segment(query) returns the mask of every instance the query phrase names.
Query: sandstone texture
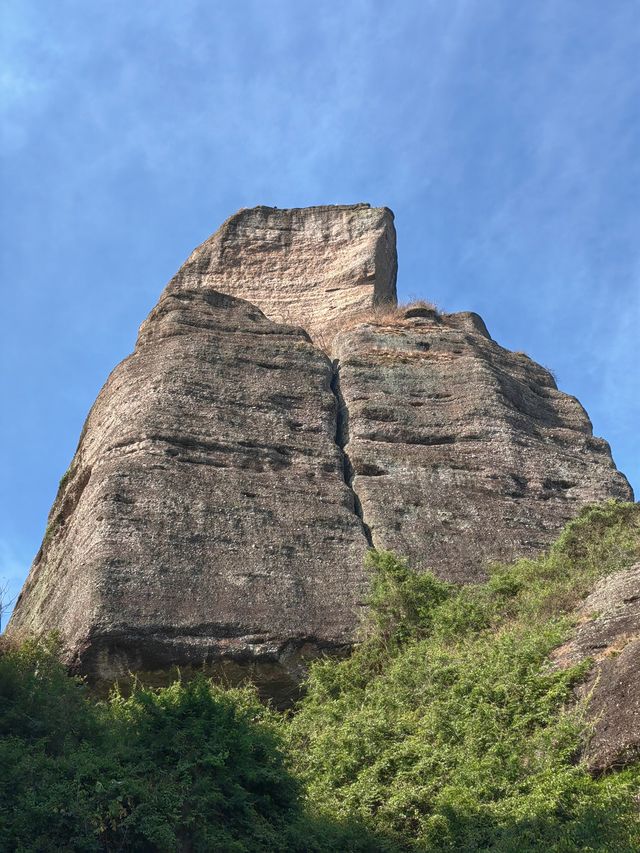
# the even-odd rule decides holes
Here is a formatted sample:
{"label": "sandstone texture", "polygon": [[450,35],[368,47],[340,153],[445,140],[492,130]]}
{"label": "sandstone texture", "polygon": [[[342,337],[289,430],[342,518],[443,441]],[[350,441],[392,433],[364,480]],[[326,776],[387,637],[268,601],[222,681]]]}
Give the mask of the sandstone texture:
{"label": "sandstone texture", "polygon": [[372,208],[366,204],[288,209],[261,207],[241,210],[226,221],[219,230],[197,248],[177,273],[172,283],[174,287],[190,289],[211,288],[245,299],[258,306],[270,319],[302,326],[323,345],[329,339],[336,321],[359,315],[377,305],[395,304],[397,263],[395,230],[391,211],[387,208]]}
{"label": "sandstone texture", "polygon": [[563,525],[586,503],[612,498],[633,499],[627,480],[615,469],[607,442],[593,436],[590,420],[577,400],[559,391],[551,374],[523,354],[509,352],[492,341],[481,318],[471,313],[440,315],[430,308],[418,306],[393,312],[339,333],[333,344],[339,367],[342,441],[350,467],[350,479],[373,545],[403,554],[418,568],[434,570],[440,577],[461,583],[483,579],[487,563],[540,553],[558,534]]}
{"label": "sandstone texture", "polygon": [[587,701],[587,710],[593,726],[593,732],[585,756],[592,771],[597,772],[623,767],[640,757],[640,619],[640,563],[629,569],[615,574],[600,581],[585,602],[579,614],[579,625],[571,641],[557,651],[556,658],[563,666],[573,665],[587,659],[593,660],[593,666],[587,679],[579,690],[579,696]]}
{"label": "sandstone texture", "polygon": [[[276,701],[286,703],[311,656],[346,649],[356,635],[366,581],[362,559],[370,544],[406,555],[416,567],[462,583],[483,578],[487,563],[540,552],[585,503],[609,498],[632,499],[630,487],[613,463],[606,441],[593,437],[590,421],[577,400],[559,391],[550,373],[523,355],[506,351],[491,339],[481,319],[475,314],[440,315],[423,304],[396,310],[394,218],[388,209],[358,205],[287,210],[262,207],[240,211],[194,252],[167,287],[140,332],[134,353],[114,370],[89,414],[75,455],[51,511],[47,531],[7,630],[14,637],[59,630],[69,665],[100,683],[137,671],[153,682],[169,669],[205,666],[232,682],[248,674]],[[323,334],[332,340],[333,362],[324,352]]]}
{"label": "sandstone texture", "polygon": [[204,287],[196,291],[169,287],[141,329],[135,352],[113,371],[90,413],[75,456],[51,511],[48,531],[9,625],[10,635],[60,630],[70,665],[96,680],[109,680],[133,671],[154,672],[172,667],[215,663],[232,680],[249,671],[269,694],[281,701],[299,678],[302,659],[325,649],[336,651],[352,639],[363,582],[363,557],[368,544],[343,477],[343,457],[335,441],[337,404],[331,389],[332,367],[327,357],[312,346],[305,331],[272,323],[255,306]]}

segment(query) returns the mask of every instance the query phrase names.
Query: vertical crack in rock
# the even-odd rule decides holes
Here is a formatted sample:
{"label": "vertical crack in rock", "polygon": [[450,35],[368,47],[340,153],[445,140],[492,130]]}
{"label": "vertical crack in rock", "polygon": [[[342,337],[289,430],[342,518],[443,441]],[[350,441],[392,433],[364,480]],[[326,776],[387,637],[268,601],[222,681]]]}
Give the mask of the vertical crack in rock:
{"label": "vertical crack in rock", "polygon": [[333,370],[331,384],[331,389],[336,399],[336,436],[335,440],[342,453],[343,459],[343,476],[345,483],[352,493],[355,513],[361,521],[364,534],[370,547],[374,547],[370,526],[366,522],[361,501],[354,487],[355,472],[346,448],[349,441],[349,411],[340,388],[340,364],[336,358],[333,362]]}
{"label": "vertical crack in rock", "polygon": [[378,546],[405,556],[417,571],[430,570],[443,579],[458,583],[476,582],[486,577],[486,565],[537,555],[554,541],[565,523],[587,504],[612,498],[624,501],[634,500],[627,479],[616,470],[606,442],[593,437],[590,420],[577,400],[559,391],[549,372],[524,355],[507,351],[491,339],[481,319],[472,314],[437,315],[432,309],[414,306],[342,328],[332,341],[332,354],[340,368],[341,411],[349,410],[348,436],[341,439],[356,470],[355,487]]}
{"label": "vertical crack in rock", "polygon": [[342,461],[335,443],[335,399],[331,390],[332,364],[301,328],[276,324],[250,303],[208,288],[175,292],[168,288],[141,328],[134,354],[114,369],[90,412],[78,450],[56,500],[46,544],[34,566],[8,626],[8,635],[17,638],[59,631],[65,663],[100,688],[135,673],[157,685],[173,680],[176,665],[185,671],[201,669],[231,685],[250,678],[279,706],[290,704],[309,660],[327,652],[342,652],[352,643],[366,577],[361,563],[368,545],[340,470]]}
{"label": "vertical crack in rock", "polygon": [[[298,683],[308,659],[330,650],[343,651],[353,640],[367,580],[361,561],[369,543],[404,554],[418,570],[427,569],[452,582],[475,582],[484,576],[484,564],[539,553],[583,504],[610,498],[633,500],[627,480],[615,469],[607,443],[592,436],[590,421],[577,401],[559,392],[548,373],[522,354],[510,353],[492,341],[481,319],[473,314],[439,315],[427,305],[396,310],[396,260],[393,215],[388,209],[351,205],[280,211],[266,206],[238,212],[193,253],[169,284],[140,330],[135,352],[113,371],[89,414],[71,469],[55,502],[47,535],[6,630],[11,638],[59,631],[69,664],[98,684],[143,672],[160,684],[173,667],[206,667],[232,684],[251,674],[263,693],[280,703]],[[310,341],[331,335],[333,363]],[[370,312],[378,304],[390,307],[379,315]]]}

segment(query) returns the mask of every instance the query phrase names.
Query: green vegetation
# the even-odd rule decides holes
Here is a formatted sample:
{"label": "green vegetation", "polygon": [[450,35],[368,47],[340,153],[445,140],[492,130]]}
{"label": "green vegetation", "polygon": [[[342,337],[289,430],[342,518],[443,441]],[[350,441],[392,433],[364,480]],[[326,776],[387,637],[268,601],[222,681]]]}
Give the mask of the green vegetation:
{"label": "green vegetation", "polygon": [[386,552],[371,552],[372,592],[362,642],[348,660],[318,662],[311,670],[306,696],[286,718],[260,706],[251,690],[223,690],[202,677],[155,691],[136,685],[128,698],[115,691],[105,703],[92,700],[79,680],[68,677],[57,660],[55,642],[6,650],[0,657],[0,849],[16,851],[286,851],[304,853],[331,851],[494,851],[498,853],[615,851],[623,853],[640,850],[640,767],[593,780],[580,762],[581,748],[589,733],[583,706],[575,707],[572,690],[588,664],[560,672],[549,664],[549,653],[571,634],[573,609],[599,577],[640,560],[640,507],[610,503],[583,511],[545,557],[496,568],[487,583],[460,589],[413,571],[400,559]]}
{"label": "green vegetation", "polygon": [[611,503],[584,511],[565,531],[546,557],[496,568],[487,584],[457,589],[426,575],[418,576],[391,553],[372,552],[373,587],[367,636],[349,660],[321,662],[312,668],[306,697],[287,728],[295,771],[304,781],[309,801],[324,814],[361,819],[364,824],[395,839],[401,849],[432,851],[627,851],[640,850],[640,827],[636,797],[640,789],[639,768],[598,780],[592,779],[578,760],[582,743],[589,734],[583,708],[573,706],[572,687],[585,671],[585,664],[563,672],[549,665],[549,653],[570,635],[572,610],[598,577],[640,559],[640,514],[638,505]]}
{"label": "green vegetation", "polygon": [[0,658],[0,851],[214,851],[224,853],[251,851],[300,851],[367,850],[367,832],[305,816],[300,805],[300,785],[286,768],[275,714],[262,707],[251,690],[223,690],[201,677],[156,691],[137,686],[127,699],[115,691],[107,702],[92,702],[80,681],[69,677],[57,659],[55,643],[40,645],[29,643],[19,649],[6,651]]}

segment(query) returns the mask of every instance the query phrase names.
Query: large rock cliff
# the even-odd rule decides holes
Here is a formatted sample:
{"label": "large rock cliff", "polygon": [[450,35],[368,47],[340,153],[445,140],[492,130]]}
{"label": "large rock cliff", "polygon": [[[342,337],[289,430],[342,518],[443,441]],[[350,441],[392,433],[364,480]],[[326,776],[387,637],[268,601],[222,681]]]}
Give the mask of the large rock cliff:
{"label": "large rock cliff", "polygon": [[199,667],[205,661],[235,681],[237,664],[251,668],[259,660],[256,680],[269,683],[268,692],[282,698],[297,680],[300,656],[343,647],[350,640],[363,583],[363,558],[368,544],[343,475],[343,455],[335,441],[337,404],[331,389],[332,365],[301,329],[275,324],[251,304],[204,287],[196,291],[168,288],[141,328],[135,352],[113,371],[89,414],[76,454],[51,511],[47,533],[11,620],[10,631],[37,633],[56,628],[62,633],[71,665],[95,679],[109,681],[130,671],[156,672],[175,665]]}
{"label": "large rock cliff", "polygon": [[[48,529],[7,630],[14,636],[60,630],[69,664],[95,679],[107,681],[131,671],[162,672],[173,666],[208,666],[234,680],[249,670],[267,692],[283,702],[299,677],[304,659],[323,650],[340,651],[354,639],[365,582],[362,563],[368,545],[394,549],[446,578],[467,582],[482,577],[488,561],[535,553],[551,541],[567,519],[586,503],[609,497],[630,499],[630,486],[614,466],[606,442],[593,437],[589,421],[578,401],[558,391],[550,374],[523,355],[508,352],[492,341],[481,319],[473,314],[439,315],[427,306],[395,310],[395,234],[390,211],[358,205],[285,211],[261,207],[240,212],[194,252],[168,286],[141,329],[135,352],[112,372],[89,415],[77,451],[51,511]],[[331,339],[333,360],[313,345],[310,334],[326,347]]]}
{"label": "large rock cliff", "polygon": [[613,498],[629,501],[631,494],[626,478],[615,469],[607,442],[593,436],[589,417],[576,399],[559,391],[551,374],[522,353],[511,353],[492,341],[481,318],[472,313],[443,314],[418,306],[383,314],[338,334],[334,342],[341,398],[342,441],[350,468],[350,480],[373,545],[406,555],[418,569],[431,569],[447,580],[462,582],[481,580],[488,563],[535,555],[552,542],[563,525],[586,503]]}

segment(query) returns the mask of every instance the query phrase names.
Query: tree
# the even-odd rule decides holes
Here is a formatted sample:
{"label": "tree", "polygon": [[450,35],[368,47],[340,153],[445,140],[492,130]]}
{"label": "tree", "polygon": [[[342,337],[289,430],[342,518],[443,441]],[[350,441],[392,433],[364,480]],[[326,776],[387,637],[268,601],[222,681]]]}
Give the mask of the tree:
{"label": "tree", "polygon": [[15,600],[15,596],[9,596],[10,588],[9,581],[3,579],[0,583],[0,634],[2,630],[3,616],[9,609]]}

